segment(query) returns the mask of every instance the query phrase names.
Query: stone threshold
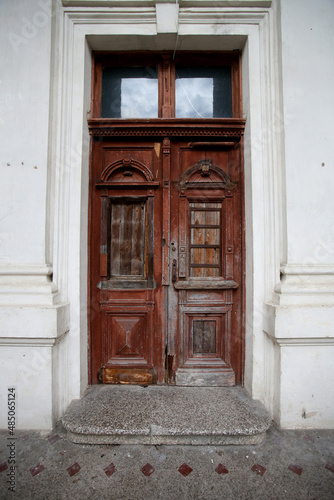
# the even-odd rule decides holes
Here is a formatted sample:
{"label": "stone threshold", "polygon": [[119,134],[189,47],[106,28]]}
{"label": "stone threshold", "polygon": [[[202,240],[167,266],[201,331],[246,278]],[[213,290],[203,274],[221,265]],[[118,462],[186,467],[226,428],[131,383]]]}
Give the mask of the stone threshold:
{"label": "stone threshold", "polygon": [[269,414],[261,403],[250,398],[242,387],[206,387],[146,386],[96,385],[90,387],[82,399],[72,401],[62,420],[69,440],[75,443],[96,444],[137,444],[160,445],[241,445],[258,444],[262,442],[271,423]]}

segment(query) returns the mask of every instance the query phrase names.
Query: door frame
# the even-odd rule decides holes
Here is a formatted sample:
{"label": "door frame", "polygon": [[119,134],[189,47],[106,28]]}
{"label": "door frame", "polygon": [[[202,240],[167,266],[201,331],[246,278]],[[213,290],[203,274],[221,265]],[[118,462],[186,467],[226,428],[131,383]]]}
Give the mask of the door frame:
{"label": "door frame", "polygon": [[[170,277],[171,272],[170,261],[170,201],[172,182],[171,140],[186,141],[197,141],[205,139],[209,142],[209,149],[215,141],[221,149],[243,148],[243,139],[245,120],[240,118],[242,111],[241,78],[241,52],[203,52],[199,54],[191,51],[178,53],[174,58],[171,52],[137,52],[93,52],[92,79],[92,117],[88,121],[92,142],[90,167],[91,177],[89,200],[91,214],[93,198],[96,188],[96,179],[91,179],[95,161],[93,155],[95,151],[94,141],[121,138],[127,141],[151,138],[158,138],[162,143],[163,206],[162,235],[163,246],[162,253],[162,268],[163,308],[167,307],[169,296],[168,287],[173,286]],[[152,119],[101,118],[102,94],[102,75],[104,67],[130,67],[136,65],[148,67],[154,65],[158,68],[159,97],[158,102],[158,118]],[[175,88],[176,74],[175,70],[177,65],[185,66],[192,65],[201,68],[227,66],[231,68],[231,82],[232,118],[175,118]],[[239,294],[242,308],[240,330],[241,365],[237,370],[237,381],[243,383],[244,363],[244,274],[242,270]],[[88,329],[91,356],[89,362],[90,383],[97,383],[96,374],[92,367],[97,363],[93,355],[96,351],[91,330],[92,321],[97,321],[90,318]],[[241,205],[241,260],[240,265],[243,270],[244,254],[244,228],[243,180],[240,187]],[[175,375],[169,376],[172,371],[172,360],[180,359],[174,348],[166,353],[166,367],[168,366],[168,380],[175,381]],[[166,345],[171,337],[169,331],[172,324],[166,313],[162,311],[163,332]],[[93,259],[91,244],[92,222],[90,218],[89,231],[89,280]],[[234,384],[234,374],[231,370],[224,378],[230,386]],[[243,154],[239,155],[239,165],[240,179],[243,179]],[[90,289],[88,311],[93,312],[93,290]],[[103,374],[101,380],[108,380]],[[181,291],[175,295],[185,295]],[[179,330],[182,323],[177,322]],[[216,380],[214,375],[210,380]]]}
{"label": "door frame", "polygon": [[[86,117],[90,106],[91,50],[123,50],[126,42],[127,49],[149,49],[154,44],[157,49],[163,45],[173,50],[175,45],[175,36],[162,34],[156,28],[156,13],[153,7],[150,12],[131,12],[125,7],[120,7],[116,18],[99,8],[63,6],[61,15],[53,16],[55,36],[52,41],[55,56],[52,61],[52,79],[48,190],[47,260],[52,265],[54,282],[59,288],[58,300],[71,305],[70,328],[60,341],[57,349],[54,368],[55,380],[54,392],[55,414],[60,416],[72,399],[80,397],[86,390],[88,381],[87,318],[87,254],[89,146],[90,140]],[[247,254],[246,275],[245,386],[250,394],[264,402],[270,410],[279,410],[279,379],[274,386],[274,349],[270,341],[264,342],[263,333],[274,320],[275,307],[268,311],[266,304],[274,300],[274,287],[280,278],[280,263],[286,259],[286,238],[283,125],[284,119],[281,95],[281,78],[279,65],[274,63],[280,58],[279,37],[279,24],[275,21],[277,14],[265,1],[264,8],[229,8],[227,17],[224,9],[219,13],[211,7],[196,9],[183,9],[178,29],[183,30],[183,49],[242,50],[244,113],[249,118],[245,131],[245,222]]]}

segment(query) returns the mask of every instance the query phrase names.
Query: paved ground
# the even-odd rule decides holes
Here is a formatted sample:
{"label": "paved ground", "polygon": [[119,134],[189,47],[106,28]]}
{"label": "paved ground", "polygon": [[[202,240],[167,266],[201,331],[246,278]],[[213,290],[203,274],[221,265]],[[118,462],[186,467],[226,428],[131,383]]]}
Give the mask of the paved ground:
{"label": "paved ground", "polygon": [[[14,440],[6,431],[0,431],[0,498],[49,499],[191,499],[268,499],[328,500],[334,499],[334,431],[280,431],[274,426],[270,427],[266,441],[258,445],[222,446],[83,445],[69,442],[63,429],[60,425],[51,434],[43,436],[36,432],[16,432]],[[13,481],[16,493],[9,491],[10,453],[17,463]]]}

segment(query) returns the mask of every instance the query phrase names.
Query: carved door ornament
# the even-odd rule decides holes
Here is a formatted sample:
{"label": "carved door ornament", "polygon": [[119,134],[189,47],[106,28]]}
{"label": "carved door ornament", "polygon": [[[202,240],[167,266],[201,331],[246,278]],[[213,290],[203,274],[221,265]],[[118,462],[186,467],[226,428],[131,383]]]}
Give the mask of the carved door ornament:
{"label": "carved door ornament", "polygon": [[210,188],[210,186],[214,188],[219,187],[223,189],[234,189],[237,183],[236,181],[232,181],[227,173],[216,165],[214,165],[212,159],[200,159],[197,163],[188,169],[183,175],[180,182],[180,189],[195,187]]}

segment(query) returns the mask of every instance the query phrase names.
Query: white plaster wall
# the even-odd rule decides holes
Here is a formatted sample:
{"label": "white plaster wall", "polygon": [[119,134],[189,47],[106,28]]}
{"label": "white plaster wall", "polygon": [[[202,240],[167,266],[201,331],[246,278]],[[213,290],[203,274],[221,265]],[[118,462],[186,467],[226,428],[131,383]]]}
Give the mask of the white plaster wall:
{"label": "white plaster wall", "polygon": [[[66,304],[60,304],[56,285],[52,281],[51,261],[45,262],[46,228],[47,170],[55,167],[49,160],[50,80],[52,1],[48,0],[2,0],[0,4],[0,42],[1,46],[0,97],[0,301],[0,428],[7,428],[7,387],[14,387],[17,395],[16,428],[50,429],[59,413],[59,389],[55,381],[65,364],[57,363],[57,354],[69,328],[69,310]],[[54,345],[58,346],[53,354]]]}
{"label": "white plaster wall", "polygon": [[283,90],[284,102],[284,121],[287,188],[287,222],[288,244],[288,262],[308,264],[334,264],[334,199],[333,195],[334,177],[334,150],[333,146],[334,126],[333,116],[334,106],[334,59],[333,55],[334,41],[334,0],[281,0]]}
{"label": "white plaster wall", "polygon": [[51,429],[54,423],[52,416],[52,402],[51,389],[52,377],[51,346],[45,346],[42,347],[36,344],[22,345],[12,342],[10,346],[1,345],[0,371],[1,375],[0,398],[0,429],[7,429],[7,400],[8,388],[15,388],[16,397],[15,414],[16,429],[29,429],[46,430]]}
{"label": "white plaster wall", "polygon": [[290,346],[286,345],[281,347],[281,386],[280,401],[281,413],[279,423],[284,428],[333,428],[334,422],[333,390],[334,378],[333,368],[334,346],[300,345]]}
{"label": "white plaster wall", "polygon": [[[333,48],[334,44],[334,3],[330,0],[281,0],[281,47],[285,174],[286,178],[286,197],[287,245],[283,263],[280,283],[275,287],[277,304],[269,306],[265,322],[265,330],[273,343],[273,347],[268,349],[268,360],[274,362],[272,411],[276,421],[284,428],[329,428],[334,426],[334,402],[331,396],[334,379],[333,359],[334,337],[334,200],[332,193],[334,178],[334,152],[331,144],[334,131],[332,116],[334,108],[334,96],[332,90],[334,82]],[[279,353],[276,357],[273,350]]]}
{"label": "white plaster wall", "polygon": [[45,208],[49,107],[51,19],[47,0],[31,0],[24,2],[20,0],[5,0],[0,3],[0,43],[1,47],[0,92],[0,166],[1,172],[0,195],[0,263],[44,263],[45,245]]}

